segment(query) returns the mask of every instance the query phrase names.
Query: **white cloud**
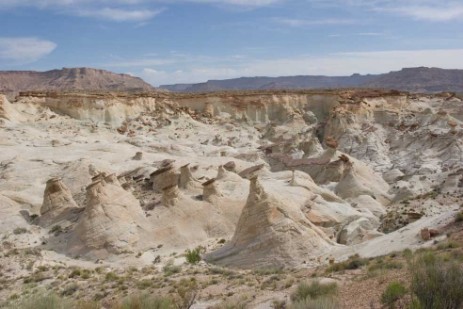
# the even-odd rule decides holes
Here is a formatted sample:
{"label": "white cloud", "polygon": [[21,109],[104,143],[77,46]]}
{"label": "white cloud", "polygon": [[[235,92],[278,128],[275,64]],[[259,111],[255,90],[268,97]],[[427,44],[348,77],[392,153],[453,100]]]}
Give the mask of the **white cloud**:
{"label": "white cloud", "polygon": [[439,50],[404,50],[334,53],[322,56],[303,55],[298,57],[261,60],[249,59],[235,63],[223,63],[218,57],[215,63],[202,63],[192,56],[190,64],[182,65],[182,70],[165,68],[161,69],[149,68],[142,69],[141,77],[154,85],[176,83],[191,83],[202,82],[212,79],[219,79],[234,78],[244,76],[279,76],[302,75],[327,75],[331,76],[350,75],[354,73],[371,74],[383,73],[407,67],[416,67],[421,66],[438,67],[450,69],[458,68],[463,69],[463,49],[443,49]]}
{"label": "white cloud", "polygon": [[17,8],[31,7],[43,10],[48,10],[60,14],[94,18],[118,22],[146,22],[152,19],[161,13],[165,9],[158,7],[176,3],[193,3],[217,5],[221,5],[251,9],[267,6],[279,2],[286,0],[0,0],[0,10],[7,10]]}
{"label": "white cloud", "polygon": [[334,5],[339,7],[354,6],[352,7],[362,8],[373,11],[400,15],[418,20],[437,22],[457,21],[463,17],[463,4],[461,0],[386,0],[309,0],[311,3],[323,6],[330,5]]}
{"label": "white cloud", "polygon": [[139,22],[144,21],[151,19],[162,12],[164,10],[128,10],[108,8],[103,8],[96,10],[82,10],[77,12],[78,15],[88,17],[92,17],[115,21],[119,22],[130,21],[135,21]]}
{"label": "white cloud", "polygon": [[187,2],[211,4],[221,4],[245,7],[259,7],[271,5],[286,0],[111,0],[113,1],[107,0],[0,0],[0,8],[6,8],[26,6],[31,6],[44,8],[60,6],[75,6],[75,7],[92,4],[95,5],[127,5],[125,6],[136,5],[161,4],[166,4]]}
{"label": "white cloud", "polygon": [[[182,2],[190,2],[205,3],[224,4],[237,6],[246,7],[259,7],[271,5],[280,2],[282,2],[282,0],[185,0]],[[182,1],[177,1],[180,2]]]}
{"label": "white cloud", "polygon": [[313,26],[317,26],[338,25],[345,25],[358,23],[358,20],[348,19],[332,18],[313,20],[296,19],[286,18],[278,18],[274,20],[276,21],[276,22],[281,24],[293,27]]}
{"label": "white cloud", "polygon": [[443,6],[402,6],[391,8],[387,8],[383,9],[383,10],[397,13],[403,15],[411,17],[418,20],[423,20],[439,22],[456,20],[463,17],[463,5],[457,4],[451,4]]}
{"label": "white cloud", "polygon": [[0,61],[4,61],[13,62],[16,64],[24,64],[34,62],[43,57],[51,53],[57,46],[54,42],[49,41],[36,38],[22,37],[0,37]]}

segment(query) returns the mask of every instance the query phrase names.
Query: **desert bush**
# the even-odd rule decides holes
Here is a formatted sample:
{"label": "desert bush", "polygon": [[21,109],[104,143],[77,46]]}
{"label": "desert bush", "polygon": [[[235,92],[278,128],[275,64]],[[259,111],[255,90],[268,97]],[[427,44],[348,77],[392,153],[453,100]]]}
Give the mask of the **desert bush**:
{"label": "desert bush", "polygon": [[461,266],[452,261],[447,263],[431,252],[429,252],[418,257],[410,267],[412,275],[411,289],[418,301],[422,309],[457,309],[463,307],[463,270]]}
{"label": "desert bush", "polygon": [[328,267],[326,271],[328,273],[341,271],[346,270],[352,270],[361,268],[363,266],[368,264],[368,259],[361,258],[357,255],[353,255],[355,256],[352,256],[347,260],[343,262],[333,264]]}
{"label": "desert bush", "polygon": [[395,281],[389,284],[386,289],[382,294],[381,299],[381,303],[391,309],[395,308],[395,304],[400,298],[404,297],[407,292],[407,290],[404,285],[399,282]]}
{"label": "desert bush", "polygon": [[462,212],[458,212],[455,216],[455,222],[462,222],[463,220],[463,210]]}
{"label": "desert bush", "polygon": [[188,249],[185,253],[186,261],[191,264],[197,264],[200,260],[201,262],[201,257],[200,252],[201,254],[201,249],[202,248],[198,247],[192,250]]}
{"label": "desert bush", "polygon": [[244,309],[248,308],[248,300],[244,297],[241,298],[236,300],[228,300],[216,305],[211,308],[213,309]]}
{"label": "desert bush", "polygon": [[176,294],[177,294],[174,300],[176,307],[180,309],[186,309],[191,308],[195,301],[196,300],[198,288],[196,280],[192,277],[190,280],[186,279],[181,279],[175,286]]}
{"label": "desert bush", "polygon": [[271,307],[273,309],[285,309],[287,308],[286,301],[284,300],[273,300]]}
{"label": "desert bush", "polygon": [[176,308],[173,302],[170,298],[155,296],[145,294],[141,295],[132,295],[120,301],[117,301],[112,304],[110,308],[115,309],[172,309]]}
{"label": "desert bush", "polygon": [[38,293],[30,296],[26,298],[19,299],[10,304],[10,306],[5,308],[12,309],[66,309],[70,308],[77,309],[97,309],[101,307],[97,304],[89,301],[84,301],[76,302],[59,296],[53,293]]}
{"label": "desert bush", "polygon": [[407,248],[408,249],[403,250],[402,255],[404,258],[408,260],[413,257],[413,253],[412,250]]}
{"label": "desert bush", "polygon": [[302,301],[308,299],[316,299],[323,296],[334,296],[337,292],[337,283],[332,283],[322,284],[318,281],[314,281],[310,284],[304,283],[299,284],[295,292],[291,294],[291,301],[296,302]]}
{"label": "desert bush", "polygon": [[63,230],[61,226],[59,225],[55,225],[50,229],[50,233],[55,235],[56,236],[57,236],[63,232]]}
{"label": "desert bush", "polygon": [[61,293],[61,295],[65,296],[69,296],[73,294],[78,290],[79,286],[74,282],[71,283],[65,286]]}
{"label": "desert bush", "polygon": [[377,260],[376,263],[373,264],[368,267],[368,271],[370,272],[378,270],[385,270],[400,269],[403,267],[402,263],[395,261],[391,261]]}
{"label": "desert bush", "polygon": [[106,272],[105,279],[107,281],[114,281],[120,278],[119,277],[119,276],[113,272],[108,272],[107,274]]}
{"label": "desert bush", "polygon": [[181,270],[181,266],[178,266],[174,265],[174,261],[172,260],[171,260],[167,262],[165,266],[164,264],[163,271],[166,276],[170,276],[174,274],[179,273]]}
{"label": "desert bush", "polygon": [[278,274],[282,274],[283,272],[283,268],[281,267],[266,267],[264,268],[259,268],[255,270],[254,269],[254,274],[262,276]]}
{"label": "desert bush", "polygon": [[315,299],[311,299],[309,298],[295,302],[288,308],[290,309],[337,309],[341,308],[336,298],[331,296],[322,296]]}
{"label": "desert bush", "polygon": [[26,228],[18,228],[20,227],[16,228],[13,230],[13,234],[17,235],[26,233],[28,232]]}

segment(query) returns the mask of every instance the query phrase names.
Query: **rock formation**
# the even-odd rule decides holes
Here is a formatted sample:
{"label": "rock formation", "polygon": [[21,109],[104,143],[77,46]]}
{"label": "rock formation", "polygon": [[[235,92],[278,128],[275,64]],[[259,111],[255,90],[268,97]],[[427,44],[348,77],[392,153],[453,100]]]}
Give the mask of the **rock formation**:
{"label": "rock formation", "polygon": [[329,248],[330,244],[328,240],[323,238],[320,232],[305,217],[299,207],[287,200],[283,201],[268,192],[260,183],[257,177],[252,177],[250,184],[250,191],[241,215],[234,235],[231,241],[221,248],[207,256],[207,260],[222,265],[245,267],[256,267],[273,266],[282,267],[296,265],[306,259],[309,253],[313,256],[320,252]]}
{"label": "rock formation", "polygon": [[170,163],[166,166],[161,168],[150,174],[150,179],[153,184],[153,190],[158,193],[161,193],[164,188],[174,185],[178,185],[178,181],[179,177],[178,173],[176,172],[172,163]]}
{"label": "rock formation", "polygon": [[203,199],[206,201],[213,203],[216,201],[216,198],[221,196],[221,194],[218,189],[216,183],[216,179],[214,178],[209,180],[202,184],[203,188]]}
{"label": "rock formation", "polygon": [[200,188],[200,183],[197,179],[196,180],[192,174],[189,166],[190,164],[188,163],[180,168],[179,187],[179,188],[188,190],[192,190]]}
{"label": "rock formation", "polygon": [[172,184],[167,186],[162,189],[162,204],[167,207],[170,207],[175,205],[178,201],[179,197],[181,193],[180,192],[177,184]]}
{"label": "rock formation", "polygon": [[138,201],[134,196],[123,189],[117,182],[113,182],[116,177],[112,175],[106,176],[106,180],[102,180],[102,175],[87,187],[86,208],[73,231],[71,238],[68,244],[68,252],[73,255],[77,254],[93,257],[105,257],[109,254],[119,253],[126,250],[132,250],[142,243],[143,238],[141,234],[146,232],[148,228],[148,224]]}
{"label": "rock formation", "polygon": [[24,120],[24,118],[18,111],[14,109],[12,105],[4,95],[0,94],[0,121],[5,120],[3,121],[14,122],[12,123],[17,122]]}
{"label": "rock formation", "polygon": [[223,166],[227,171],[236,172],[236,163],[234,161],[230,161],[223,165]]}
{"label": "rock formation", "polygon": [[60,218],[64,218],[65,215],[73,208],[77,208],[78,206],[74,200],[70,191],[62,181],[60,178],[53,178],[47,181],[46,186],[44,193],[43,202],[40,211],[41,216],[40,221],[42,225],[48,225],[53,223]]}
{"label": "rock formation", "polygon": [[245,179],[250,179],[254,177],[259,175],[263,170],[265,166],[265,164],[258,164],[260,165],[253,166],[246,169],[240,172],[239,175],[240,176]]}
{"label": "rock formation", "polygon": [[143,152],[138,152],[131,158],[134,160],[142,160],[143,158]]}
{"label": "rock formation", "polygon": [[[336,194],[344,199],[349,198],[354,198],[363,195],[369,195],[376,199],[376,198],[386,203],[390,200],[390,198],[387,193],[389,186],[383,179],[375,175],[374,172],[365,167],[356,167],[354,162],[349,161],[346,162],[342,177],[336,186],[335,191]],[[363,173],[358,170],[364,169]]]}

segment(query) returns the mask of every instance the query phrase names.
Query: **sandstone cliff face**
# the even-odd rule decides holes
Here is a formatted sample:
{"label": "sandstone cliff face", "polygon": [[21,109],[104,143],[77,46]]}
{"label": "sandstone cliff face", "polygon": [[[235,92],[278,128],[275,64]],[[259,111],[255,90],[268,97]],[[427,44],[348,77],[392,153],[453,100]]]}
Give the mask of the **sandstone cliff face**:
{"label": "sandstone cliff face", "polygon": [[[227,245],[208,256],[213,263],[246,267],[316,264],[316,258],[344,248],[355,250],[388,236],[377,231],[386,231],[383,218],[404,201],[441,190],[455,194],[462,192],[462,121],[461,100],[453,95],[419,96],[390,92],[347,91],[316,91],[284,92],[220,93],[200,95],[156,94],[133,95],[34,93],[23,94],[10,106],[25,118],[0,130],[0,181],[0,193],[23,205],[31,213],[38,213],[42,205],[43,183],[58,174],[70,190],[72,197],[62,189],[57,200],[75,209],[72,198],[79,207],[72,220],[66,220],[65,233],[48,242],[52,250],[93,258],[162,245],[165,255],[204,244],[212,251],[220,238],[227,240]],[[35,227],[48,236],[49,226]],[[109,170],[118,172],[119,177],[100,173]],[[94,184],[85,189],[91,176]],[[435,201],[428,216],[434,215]]]}
{"label": "sandstone cliff face", "polygon": [[92,121],[98,123],[105,123],[115,127],[121,126],[123,122],[144,113],[159,112],[163,110],[191,111],[198,114],[206,114],[212,117],[225,113],[234,120],[254,123],[283,122],[296,112],[301,114],[309,110],[321,118],[325,118],[332,107],[338,104],[339,97],[336,93],[320,94],[316,93],[286,94],[225,95],[195,96],[188,96],[160,94],[137,96],[125,96],[91,95],[44,93],[23,93],[18,99],[18,103],[27,104],[38,104],[61,114],[68,115],[76,119]]}

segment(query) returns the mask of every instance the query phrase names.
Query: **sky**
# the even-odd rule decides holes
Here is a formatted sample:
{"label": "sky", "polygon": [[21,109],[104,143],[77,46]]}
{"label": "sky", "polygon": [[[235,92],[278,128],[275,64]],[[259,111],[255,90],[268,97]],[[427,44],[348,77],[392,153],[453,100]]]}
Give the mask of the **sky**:
{"label": "sky", "polygon": [[180,83],[192,83],[245,76],[327,75],[375,74],[419,66],[463,69],[463,0],[0,0],[0,70],[47,70],[65,67],[92,67],[138,76],[154,85]]}

